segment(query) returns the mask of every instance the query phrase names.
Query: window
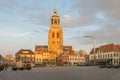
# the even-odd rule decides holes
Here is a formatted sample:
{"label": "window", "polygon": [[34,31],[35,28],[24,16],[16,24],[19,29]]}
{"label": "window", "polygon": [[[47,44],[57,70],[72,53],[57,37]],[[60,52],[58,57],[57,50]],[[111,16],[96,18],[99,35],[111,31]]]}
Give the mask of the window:
{"label": "window", "polygon": [[30,57],[30,55],[26,55],[26,57]]}
{"label": "window", "polygon": [[31,60],[34,61],[34,59]]}
{"label": "window", "polygon": [[108,57],[109,59],[109,55],[108,53]]}
{"label": "window", "polygon": [[60,24],[60,20],[58,18],[58,24]]}
{"label": "window", "polygon": [[116,53],[114,53],[114,58],[116,55]]}
{"label": "window", "polygon": [[41,61],[41,59],[38,60]]}
{"label": "window", "polygon": [[38,58],[36,58],[36,61],[38,61]]}
{"label": "window", "polygon": [[53,43],[52,41],[53,45],[55,44],[54,40]]}
{"label": "window", "polygon": [[52,38],[54,38],[54,31],[52,34]]}
{"label": "window", "polygon": [[53,19],[51,19],[52,25],[53,23]]}
{"label": "window", "polygon": [[117,57],[119,57],[119,54],[117,52]]}
{"label": "window", "polygon": [[59,44],[58,40],[57,43],[58,44]]}
{"label": "window", "polygon": [[55,19],[54,22],[54,24],[57,24],[57,19]]}
{"label": "window", "polygon": [[59,38],[59,33],[57,31],[57,38]]}

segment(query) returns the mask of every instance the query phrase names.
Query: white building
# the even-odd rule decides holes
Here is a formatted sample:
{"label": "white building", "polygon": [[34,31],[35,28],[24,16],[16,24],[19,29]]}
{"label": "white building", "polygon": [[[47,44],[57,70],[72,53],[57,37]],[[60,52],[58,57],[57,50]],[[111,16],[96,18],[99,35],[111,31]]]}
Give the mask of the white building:
{"label": "white building", "polygon": [[86,65],[86,54],[84,53],[77,53],[79,54],[75,54],[69,55],[69,61],[71,65]]}
{"label": "white building", "polygon": [[[102,62],[105,62],[107,64],[114,64],[112,65],[116,64],[120,64],[120,45],[114,44],[107,44],[109,45],[104,45],[97,48],[96,47],[95,55],[93,51],[93,49],[90,53],[90,61],[92,64],[95,60],[96,63]],[[94,58],[94,56],[95,56],[95,57]]]}

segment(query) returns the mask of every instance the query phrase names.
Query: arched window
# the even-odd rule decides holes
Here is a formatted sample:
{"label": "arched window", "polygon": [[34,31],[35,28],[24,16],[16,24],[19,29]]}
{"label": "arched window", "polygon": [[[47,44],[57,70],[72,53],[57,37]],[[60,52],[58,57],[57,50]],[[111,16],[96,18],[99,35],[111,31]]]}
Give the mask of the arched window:
{"label": "arched window", "polygon": [[55,34],[54,36],[54,31],[52,34],[52,38],[54,38]]}
{"label": "arched window", "polygon": [[54,40],[53,43],[52,41],[53,45],[55,44]]}
{"label": "arched window", "polygon": [[58,24],[60,24],[60,20],[58,18]]}
{"label": "arched window", "polygon": [[57,42],[57,46],[59,44],[58,40]]}
{"label": "arched window", "polygon": [[54,24],[57,24],[57,19],[55,19],[54,22]]}
{"label": "arched window", "polygon": [[59,38],[59,32],[57,32],[57,38]]}
{"label": "arched window", "polygon": [[51,24],[53,24],[53,19],[51,19]]}

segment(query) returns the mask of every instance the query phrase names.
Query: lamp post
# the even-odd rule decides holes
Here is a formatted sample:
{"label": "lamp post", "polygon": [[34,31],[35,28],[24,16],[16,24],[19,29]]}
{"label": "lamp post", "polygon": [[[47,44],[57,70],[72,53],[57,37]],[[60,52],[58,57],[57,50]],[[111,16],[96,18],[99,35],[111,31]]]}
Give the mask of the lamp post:
{"label": "lamp post", "polygon": [[93,42],[93,46],[94,58],[94,66],[96,63],[96,54],[95,54],[96,42],[95,38],[92,36],[85,36],[83,37],[92,38]]}

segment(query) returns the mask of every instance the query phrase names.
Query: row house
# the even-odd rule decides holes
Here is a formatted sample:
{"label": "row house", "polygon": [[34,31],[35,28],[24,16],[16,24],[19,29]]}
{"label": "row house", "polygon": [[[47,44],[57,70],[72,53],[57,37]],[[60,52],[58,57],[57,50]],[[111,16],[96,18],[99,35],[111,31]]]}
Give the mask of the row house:
{"label": "row house", "polygon": [[104,45],[99,47],[95,49],[95,54],[93,53],[93,49],[90,53],[90,59],[91,65],[95,60],[96,64],[98,64],[102,62],[106,64],[114,64],[112,65],[116,64],[120,64],[120,45],[116,44],[107,44],[109,45]]}
{"label": "row house", "polygon": [[14,65],[14,57],[10,54],[9,54],[5,56],[6,61],[7,59],[7,64],[11,66],[12,65]]}
{"label": "row house", "polygon": [[57,55],[54,51],[43,51],[42,53],[42,57],[43,65],[47,66],[56,65],[56,61]]}
{"label": "row house", "polygon": [[62,55],[61,53],[61,58],[60,59],[61,65],[69,65],[69,53],[63,53]]}
{"label": "row house", "polygon": [[87,60],[85,59],[89,57],[87,56],[86,58],[86,54],[80,54],[76,53],[73,51],[69,52],[71,53],[63,53],[61,56],[61,60],[63,65],[86,65],[87,61],[86,63]]}
{"label": "row house", "polygon": [[72,47],[73,46],[63,46],[63,50],[61,54],[57,57],[57,64],[60,65],[69,65],[69,53],[73,50]]}
{"label": "row house", "polygon": [[43,58],[42,54],[44,50],[45,52],[48,48],[48,46],[44,45],[36,45],[35,48],[35,66],[42,66],[43,65],[43,61],[42,56]]}
{"label": "row house", "polygon": [[1,55],[0,56],[0,71],[4,69],[4,68],[7,64],[7,60],[5,59],[6,58]]}
{"label": "row house", "polygon": [[71,52],[73,53],[69,55],[69,61],[71,64],[72,65],[86,65],[86,59],[85,55],[87,54],[83,53],[80,53],[72,54],[76,52]]}
{"label": "row house", "polygon": [[32,66],[34,66],[35,59],[34,61],[35,57],[33,51],[29,49],[21,49],[15,54],[16,62],[23,62],[21,63],[25,66],[29,64]]}
{"label": "row house", "polygon": [[0,56],[0,66],[7,64],[7,60],[5,59],[6,58],[1,55]]}
{"label": "row house", "polygon": [[[63,53],[60,53],[60,55],[56,55],[58,54],[54,51],[50,51],[48,50],[48,46],[46,45],[36,45],[35,48],[35,66],[49,65],[54,65],[58,64],[56,65],[60,64],[61,60],[61,57],[60,56],[64,53],[70,53],[68,52],[72,51],[72,46],[63,46],[62,50],[63,48]],[[68,61],[63,61],[66,62]],[[63,60],[63,59],[62,58],[62,60]]]}

